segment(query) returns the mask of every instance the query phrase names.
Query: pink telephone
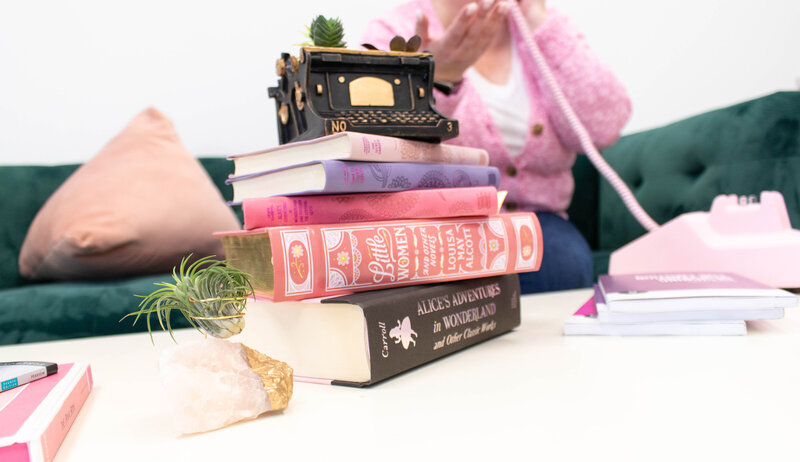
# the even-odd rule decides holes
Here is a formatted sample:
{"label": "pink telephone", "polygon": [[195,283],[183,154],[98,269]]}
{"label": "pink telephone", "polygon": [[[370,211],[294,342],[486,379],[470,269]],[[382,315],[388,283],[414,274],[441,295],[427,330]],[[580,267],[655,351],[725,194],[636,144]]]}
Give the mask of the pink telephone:
{"label": "pink telephone", "polygon": [[589,159],[614,188],[633,215],[649,232],[612,253],[609,265],[609,274],[656,272],[705,271],[733,272],[775,287],[800,288],[800,231],[791,228],[783,197],[779,192],[765,191],[761,193],[761,203],[746,199],[742,201],[734,195],[723,195],[715,197],[710,212],[692,212],[683,214],[660,226],[645,212],[625,183],[605,161],[593,144],[590,136],[565,97],[536,43],[516,1],[512,1],[510,12],[551,92],[579,139],[582,147]]}
{"label": "pink telephone", "polygon": [[732,195],[720,195],[714,199],[710,212],[692,212],[683,214],[615,251],[610,258],[609,273],[614,274],[645,272],[715,271],[726,271],[739,274],[775,287],[792,288],[800,287],[800,231],[792,229],[783,197],[779,192],[763,191],[759,203]]}

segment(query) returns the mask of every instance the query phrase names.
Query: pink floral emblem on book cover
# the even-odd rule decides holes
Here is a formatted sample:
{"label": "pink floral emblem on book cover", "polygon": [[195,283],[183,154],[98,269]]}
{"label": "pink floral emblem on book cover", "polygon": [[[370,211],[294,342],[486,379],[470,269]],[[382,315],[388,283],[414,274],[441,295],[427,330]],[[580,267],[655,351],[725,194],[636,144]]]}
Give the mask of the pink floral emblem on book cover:
{"label": "pink floral emblem on book cover", "polygon": [[518,252],[516,261],[515,270],[521,270],[532,269],[536,267],[542,247],[542,237],[540,232],[534,232],[535,227],[532,218],[524,216],[518,216],[510,218],[514,227],[518,244]]}
{"label": "pink floral emblem on book cover", "polygon": [[313,289],[313,262],[312,258],[308,232],[302,231],[292,231],[288,232],[282,232],[282,241],[286,244],[283,245],[285,265],[289,276],[286,280],[286,292],[296,294],[312,293]]}

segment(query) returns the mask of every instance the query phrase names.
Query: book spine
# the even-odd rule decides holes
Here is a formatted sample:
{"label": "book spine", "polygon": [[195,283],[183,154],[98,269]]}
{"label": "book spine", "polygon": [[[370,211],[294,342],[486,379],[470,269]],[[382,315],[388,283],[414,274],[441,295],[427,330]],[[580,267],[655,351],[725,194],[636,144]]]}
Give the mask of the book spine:
{"label": "book spine", "polygon": [[474,278],[510,273],[539,270],[542,256],[542,238],[540,225],[534,213],[512,213],[488,217],[454,218],[431,220],[398,220],[367,223],[320,225],[272,228],[268,230],[271,246],[274,283],[272,296],[275,301],[311,298],[400,286]]}
{"label": "book spine", "polygon": [[351,142],[351,160],[386,162],[406,162],[475,165],[485,166],[489,164],[488,152],[484,149],[439,143],[430,143],[399,138],[365,134],[357,132],[346,132]]}
{"label": "book spine", "polygon": [[386,193],[347,194],[335,195],[297,196],[279,196],[245,199],[242,204],[245,229],[279,226],[311,224],[340,223],[416,218],[438,218],[464,216],[487,216],[497,212],[497,192],[495,187],[484,187],[414,190]]}
{"label": "book spine", "polygon": [[321,161],[326,175],[326,184],[321,193],[355,193],[401,191],[405,190],[486,186],[499,187],[499,172],[496,167],[488,166],[379,162],[367,162],[327,160]]}
{"label": "book spine", "polygon": [[[366,383],[333,382],[334,384],[364,386],[383,380],[415,367],[512,330],[520,324],[520,305],[519,280],[516,274],[424,286],[410,290],[393,290],[358,294],[349,301],[361,305],[365,316],[370,358],[371,380]],[[346,296],[337,300],[350,298]]]}
{"label": "book spine", "polygon": [[[86,400],[92,388],[92,378],[90,366],[87,364],[82,372],[75,382],[73,387],[66,396],[61,405],[47,426],[40,439],[42,451],[43,460],[48,462],[52,461]],[[77,364],[72,367],[78,367]]]}

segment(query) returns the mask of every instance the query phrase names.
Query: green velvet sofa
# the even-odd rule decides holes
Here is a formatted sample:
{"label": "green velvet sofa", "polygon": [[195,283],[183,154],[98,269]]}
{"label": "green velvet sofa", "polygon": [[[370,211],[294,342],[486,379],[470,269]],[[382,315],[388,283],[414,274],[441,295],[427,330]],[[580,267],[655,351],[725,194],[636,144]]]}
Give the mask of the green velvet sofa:
{"label": "green velvet sofa", "polygon": [[[721,194],[756,195],[765,190],[780,191],[784,197],[792,226],[800,228],[800,91],[776,93],[691,117],[665,126],[625,136],[603,152],[604,157],[631,189],[643,207],[657,223],[662,224],[683,213],[693,211],[708,211],[714,198]],[[577,188],[568,214],[587,239],[594,252],[595,276],[607,272],[610,253],[645,233],[644,228],[636,221],[608,182],[600,176],[585,156],[580,155],[573,169]]]}
{"label": "green velvet sofa", "polygon": [[[684,212],[709,209],[712,199],[719,194],[757,195],[761,190],[776,190],[783,193],[794,227],[800,223],[800,92],[782,92],[683,120],[664,127],[625,136],[604,152],[605,157],[631,187],[645,208],[660,224]],[[78,166],[0,166],[0,281],[0,345],[132,332],[145,330],[144,322],[133,327],[129,319],[119,322],[125,314],[136,310],[139,301],[133,294],[147,294],[154,289],[153,283],[168,280],[169,276],[164,274],[120,280],[89,282],[33,282],[22,279],[18,273],[17,258],[28,227],[36,213],[50,195]],[[606,272],[610,252],[645,232],[630,215],[609,184],[600,177],[585,157],[581,156],[575,166],[576,192],[569,214],[587,238],[594,251],[596,274]],[[223,182],[232,170],[232,163],[222,158],[204,158],[200,160],[227,200],[233,192]],[[186,326],[185,321],[175,318],[177,325]]]}
{"label": "green velvet sofa", "polygon": [[[36,282],[23,279],[18,273],[18,256],[29,226],[37,212],[49,197],[79,166],[78,164],[49,166],[0,166],[0,241],[0,340],[0,345],[144,331],[147,327],[141,320],[133,327],[131,318],[119,322],[124,315],[136,310],[140,299],[134,294],[145,295],[157,288],[153,283],[171,280],[171,275],[162,274],[118,280],[67,282]],[[200,161],[227,201],[231,199],[232,189],[223,182],[233,170],[233,163],[223,158],[201,158]],[[186,327],[189,323],[179,316],[173,318],[175,326]]]}

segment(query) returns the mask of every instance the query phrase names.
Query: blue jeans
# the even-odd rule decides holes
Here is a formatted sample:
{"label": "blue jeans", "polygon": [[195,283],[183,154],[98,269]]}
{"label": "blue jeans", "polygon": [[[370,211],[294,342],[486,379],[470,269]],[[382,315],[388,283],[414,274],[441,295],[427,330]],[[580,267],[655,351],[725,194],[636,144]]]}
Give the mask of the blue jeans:
{"label": "blue jeans", "polygon": [[529,293],[562,290],[577,288],[590,287],[593,283],[593,262],[590,248],[584,237],[572,223],[555,214],[542,212],[537,214],[542,227],[543,241],[543,258],[540,270],[535,272],[520,273],[521,293]]}

